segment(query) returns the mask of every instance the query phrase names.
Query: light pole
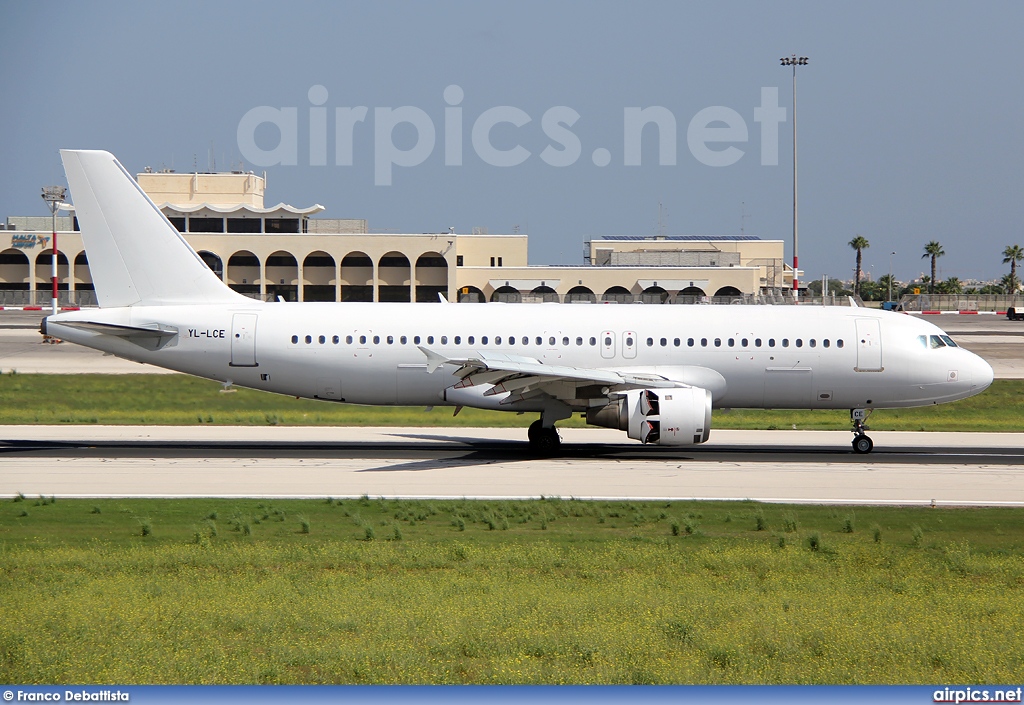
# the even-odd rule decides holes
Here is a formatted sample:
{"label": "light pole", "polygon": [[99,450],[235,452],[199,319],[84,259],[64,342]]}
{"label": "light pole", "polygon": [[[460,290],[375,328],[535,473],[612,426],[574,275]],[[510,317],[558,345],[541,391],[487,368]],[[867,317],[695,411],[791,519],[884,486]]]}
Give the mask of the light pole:
{"label": "light pole", "polygon": [[52,214],[51,267],[52,291],[52,312],[54,316],[58,313],[58,254],[56,228],[56,213],[61,209],[66,193],[66,188],[59,186],[42,187],[42,197],[50,209]]}
{"label": "light pole", "polygon": [[790,57],[784,57],[780,59],[782,66],[792,66],[793,96],[793,224],[793,292],[794,298],[798,297],[799,282],[798,277],[798,237],[797,182],[797,151],[796,128],[796,67],[806,65],[809,61],[808,57],[798,57],[794,54]]}
{"label": "light pole", "polygon": [[893,277],[892,272],[892,257],[897,253],[893,250],[890,254],[889,281],[889,285],[888,301],[892,302],[892,281]]}

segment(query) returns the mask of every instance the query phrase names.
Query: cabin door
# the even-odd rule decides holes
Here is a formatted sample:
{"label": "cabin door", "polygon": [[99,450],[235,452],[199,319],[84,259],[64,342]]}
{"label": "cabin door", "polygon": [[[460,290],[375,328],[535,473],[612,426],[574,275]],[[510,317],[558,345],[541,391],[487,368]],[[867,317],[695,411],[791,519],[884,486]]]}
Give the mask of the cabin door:
{"label": "cabin door", "polygon": [[256,334],[257,314],[239,313],[233,315],[232,321],[231,354],[230,366],[239,367],[254,367],[258,366],[256,359]]}

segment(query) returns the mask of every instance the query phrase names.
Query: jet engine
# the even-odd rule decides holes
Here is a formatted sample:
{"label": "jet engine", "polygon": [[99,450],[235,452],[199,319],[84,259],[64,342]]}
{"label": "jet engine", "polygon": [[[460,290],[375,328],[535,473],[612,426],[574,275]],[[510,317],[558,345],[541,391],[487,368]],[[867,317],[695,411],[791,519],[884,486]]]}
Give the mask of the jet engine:
{"label": "jet engine", "polygon": [[699,444],[708,440],[711,426],[712,396],[710,391],[696,387],[676,387],[676,388],[633,390],[627,392],[614,403],[588,410],[586,416],[588,424],[626,431],[629,437],[647,443],[671,446],[679,446]]}

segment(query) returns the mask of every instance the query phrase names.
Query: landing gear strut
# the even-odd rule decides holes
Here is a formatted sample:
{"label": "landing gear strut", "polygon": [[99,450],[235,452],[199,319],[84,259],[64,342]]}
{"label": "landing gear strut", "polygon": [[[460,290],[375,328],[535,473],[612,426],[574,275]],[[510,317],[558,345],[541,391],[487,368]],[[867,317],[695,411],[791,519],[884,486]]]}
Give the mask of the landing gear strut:
{"label": "landing gear strut", "polygon": [[560,438],[557,431],[553,425],[545,427],[540,419],[531,424],[528,430],[528,438],[532,450],[543,453],[551,453],[557,450],[560,445]]}
{"label": "landing gear strut", "polygon": [[852,442],[853,451],[858,454],[867,454],[871,452],[873,448],[873,441],[864,433],[869,429],[866,422],[873,409],[851,409],[851,420],[853,424],[853,432],[855,436]]}

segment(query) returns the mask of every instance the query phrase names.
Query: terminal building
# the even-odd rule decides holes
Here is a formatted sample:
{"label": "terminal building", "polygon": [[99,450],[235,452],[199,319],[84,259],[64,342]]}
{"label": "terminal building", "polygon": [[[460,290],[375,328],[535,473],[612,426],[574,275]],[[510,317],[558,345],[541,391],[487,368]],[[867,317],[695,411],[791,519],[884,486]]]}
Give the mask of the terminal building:
{"label": "terminal building", "polygon": [[[792,269],[783,263],[783,241],[746,236],[595,236],[586,241],[583,265],[529,265],[527,234],[490,234],[485,231],[403,234],[369,232],[366,220],[321,218],[324,207],[264,206],[265,176],[241,172],[209,173],[151,172],[136,175],[140,186],[209,266],[231,288],[245,295],[272,301],[366,301],[417,302],[541,302],[696,303],[775,293],[792,286]],[[51,295],[51,216],[8,217],[0,230],[0,305],[47,304]],[[95,305],[94,286],[77,221],[73,214],[57,217],[58,283],[62,305]]]}

